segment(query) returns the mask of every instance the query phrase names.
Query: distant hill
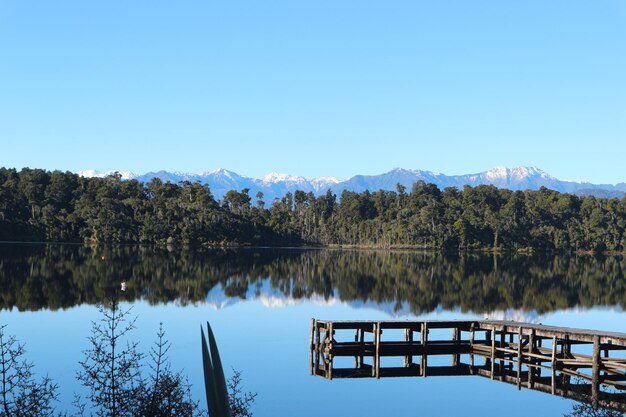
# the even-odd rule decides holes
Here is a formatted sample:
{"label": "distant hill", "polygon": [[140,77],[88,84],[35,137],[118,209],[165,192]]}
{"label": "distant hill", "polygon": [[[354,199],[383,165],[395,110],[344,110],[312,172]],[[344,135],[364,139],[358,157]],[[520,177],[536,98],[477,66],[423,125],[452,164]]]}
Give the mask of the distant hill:
{"label": "distant hill", "polygon": [[581,196],[593,196],[597,198],[615,198],[622,199],[626,194],[624,191],[611,190],[601,189],[582,189],[575,192],[576,195]]}
{"label": "distant hill", "polygon": [[[626,195],[626,183],[613,184],[595,184],[583,182],[562,181],[535,167],[497,167],[481,173],[449,176],[444,174],[427,171],[397,168],[379,175],[358,175],[346,180],[339,180],[333,177],[323,177],[311,179],[285,174],[271,173],[260,179],[246,177],[223,168],[198,174],[165,171],[151,172],[140,175],[125,171],[117,171],[125,179],[136,179],[143,182],[147,182],[154,178],[158,178],[165,182],[198,181],[209,186],[216,199],[221,199],[227,191],[249,189],[253,201],[258,192],[263,192],[265,202],[282,197],[288,192],[300,190],[318,195],[323,194],[329,189],[338,194],[345,190],[360,192],[364,191],[393,190],[400,184],[410,189],[413,183],[420,181],[436,184],[439,188],[452,187],[463,188],[463,186],[492,185],[513,190],[537,189],[544,187],[561,192],[582,195],[593,195],[597,197],[622,198]],[[101,177],[109,175],[114,172],[100,172],[93,170],[86,170],[77,173],[86,177]]]}

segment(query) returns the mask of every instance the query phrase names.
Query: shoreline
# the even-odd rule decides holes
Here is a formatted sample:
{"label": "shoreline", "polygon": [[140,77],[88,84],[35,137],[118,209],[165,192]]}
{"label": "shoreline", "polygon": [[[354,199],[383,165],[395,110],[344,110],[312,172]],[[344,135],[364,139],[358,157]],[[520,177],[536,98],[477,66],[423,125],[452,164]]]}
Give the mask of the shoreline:
{"label": "shoreline", "polygon": [[376,251],[394,251],[427,252],[447,254],[455,253],[504,254],[513,254],[532,255],[537,253],[584,256],[626,256],[626,251],[619,251],[609,250],[605,251],[589,250],[578,250],[570,252],[550,251],[544,251],[531,248],[510,249],[506,248],[474,248],[450,250],[413,245],[336,244],[321,245],[257,245],[230,243],[195,245],[150,243],[117,243],[113,244],[89,242],[68,242],[56,241],[52,242],[40,241],[0,240],[0,245],[14,244],[19,245],[64,245],[94,247],[118,247],[135,246],[165,248],[171,251],[178,248],[195,249],[232,250],[243,249],[278,249],[301,250],[353,250]]}

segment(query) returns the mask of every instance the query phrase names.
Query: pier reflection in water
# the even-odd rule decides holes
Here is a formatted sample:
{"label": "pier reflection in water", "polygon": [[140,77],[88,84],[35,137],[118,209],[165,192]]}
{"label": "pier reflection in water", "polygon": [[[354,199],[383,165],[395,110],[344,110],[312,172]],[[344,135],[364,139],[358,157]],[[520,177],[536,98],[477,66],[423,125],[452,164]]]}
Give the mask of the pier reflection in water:
{"label": "pier reflection in water", "polygon": [[[254,415],[290,415],[312,417],[319,414],[319,407],[310,407],[310,398],[324,398],[336,415],[374,415],[415,416],[416,410],[413,401],[391,401],[396,398],[420,397],[419,415],[458,415],[467,413],[467,404],[472,403],[472,415],[499,416],[505,408],[508,416],[544,415],[561,416],[572,408],[572,402],[525,388],[517,393],[515,386],[477,377],[371,379],[330,381],[308,376],[308,357],[303,358],[302,342],[308,340],[310,317],[369,320],[386,320],[397,316],[412,320],[445,319],[479,320],[485,317],[538,321],[572,327],[604,328],[622,332],[626,321],[626,259],[622,257],[576,257],[521,254],[449,254],[391,251],[247,249],[222,251],[196,249],[125,246],[111,248],[71,245],[0,244],[0,322],[8,324],[10,331],[27,344],[28,356],[38,371],[49,375],[60,385],[60,404],[70,404],[78,389],[74,376],[86,342],[90,320],[98,319],[95,304],[119,289],[121,280],[127,283],[126,291],[119,293],[122,303],[138,315],[137,340],[151,341],[161,321],[173,342],[172,359],[175,368],[187,371],[196,399],[205,397],[203,375],[198,366],[198,325],[210,320],[219,337],[224,363],[244,372],[246,387],[259,393]],[[381,341],[404,338],[402,330],[384,329]],[[402,357],[381,357],[381,367],[405,365]],[[451,355],[428,356],[428,368],[450,360]],[[436,340],[443,332],[450,338],[451,329],[430,329],[429,340]],[[354,357],[337,357],[333,365],[353,364]],[[592,344],[578,346],[586,355],[592,355]],[[254,343],[241,343],[243,328]],[[460,353],[460,363],[469,363],[469,356]],[[421,359],[415,354],[412,363],[421,364]],[[487,400],[472,402],[477,396],[484,396]],[[373,333],[365,333],[366,340],[373,340]],[[412,333],[415,341],[421,340],[418,332]],[[475,366],[483,365],[477,355]]]}
{"label": "pier reflection in water", "polygon": [[[475,375],[516,385],[518,389],[525,388],[548,393],[605,408],[626,412],[626,334],[575,329],[505,321],[324,321],[312,319],[310,343],[310,374],[328,378],[357,378],[455,376]],[[391,334],[383,340],[383,332]]]}

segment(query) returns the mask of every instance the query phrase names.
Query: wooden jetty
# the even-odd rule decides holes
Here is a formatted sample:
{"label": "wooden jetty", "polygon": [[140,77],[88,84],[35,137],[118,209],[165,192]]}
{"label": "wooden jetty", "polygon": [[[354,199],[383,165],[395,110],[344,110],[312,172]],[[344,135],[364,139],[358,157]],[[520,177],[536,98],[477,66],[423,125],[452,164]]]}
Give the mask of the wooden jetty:
{"label": "wooden jetty", "polygon": [[479,321],[327,321],[312,319],[310,337],[310,374],[328,378],[356,378],[457,376],[474,375],[515,385],[518,389],[525,388],[544,392],[605,408],[626,411],[626,333],[615,333],[506,321],[483,320]]}

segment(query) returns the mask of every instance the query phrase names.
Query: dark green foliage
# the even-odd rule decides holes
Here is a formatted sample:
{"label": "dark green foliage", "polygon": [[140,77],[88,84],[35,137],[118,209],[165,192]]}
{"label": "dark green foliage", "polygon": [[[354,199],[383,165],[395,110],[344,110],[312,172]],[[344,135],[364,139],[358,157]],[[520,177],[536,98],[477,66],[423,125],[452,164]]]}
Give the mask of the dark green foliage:
{"label": "dark green foliage", "polygon": [[[139,416],[162,417],[170,416],[193,417],[201,417],[203,414],[198,405],[191,397],[190,385],[180,372],[176,373],[171,370],[167,357],[170,345],[161,326],[157,335],[157,341],[150,351],[148,364],[150,371],[146,379],[143,371],[145,355],[138,352],[138,343],[129,340],[129,334],[134,328],[135,318],[130,317],[130,310],[120,309],[116,301],[105,307],[100,307],[101,319],[93,324],[89,338],[90,348],[85,351],[85,357],[80,363],[82,369],[77,376],[78,381],[88,390],[87,404],[78,398],[75,402],[81,417],[85,415],[101,417],[134,417]],[[84,413],[88,409],[90,414]]]}
{"label": "dark green foliage", "polygon": [[[0,168],[0,240],[86,242],[107,244],[126,243],[161,243],[172,242],[196,245],[255,244],[283,241],[268,228],[257,210],[251,210],[248,192],[232,192],[221,207],[214,199],[207,186],[197,183],[183,182],[179,184],[164,183],[156,178],[145,185],[133,180],[123,182],[118,174],[104,178],[86,178],[67,172],[24,169],[19,172],[13,169]],[[257,216],[256,221],[251,220],[253,213]]]}
{"label": "dark green foliage", "polygon": [[40,381],[36,380],[33,374],[33,365],[23,360],[25,352],[24,345],[18,343],[15,338],[5,333],[6,325],[0,325],[0,417],[51,417],[55,415],[54,404],[57,400],[57,386],[48,377],[44,377]]}
{"label": "dark green foliage", "polygon": [[370,301],[376,303],[402,303],[417,315],[440,306],[445,309],[459,308],[463,311],[484,312],[511,308],[547,312],[571,307],[616,306],[626,307],[626,259],[621,256],[582,256],[504,253],[500,254],[398,251],[305,250],[251,249],[218,251],[177,249],[170,252],[166,249],[152,246],[99,247],[74,245],[24,245],[0,244],[0,310],[7,309],[31,310],[68,308],[79,304],[95,304],[112,295],[119,286],[119,276],[125,277],[128,287],[120,296],[126,301],[141,299],[153,304],[171,302],[192,303],[206,300],[207,294],[213,290],[222,291],[229,297],[248,297],[258,288],[270,288],[275,293],[294,298],[337,297],[345,301]]}
{"label": "dark green foliage", "polygon": [[201,329],[201,338],[202,358],[207,404],[209,417],[231,417],[231,413],[226,381],[216,341],[209,323],[207,321],[207,327],[208,343],[202,328]]}
{"label": "dark green foliage", "polygon": [[[57,413],[54,408],[57,398],[57,386],[47,376],[37,381],[32,373],[33,365],[23,360],[24,346],[5,332],[6,325],[0,325],[0,417],[162,417],[178,416],[183,417],[206,417],[208,412],[199,408],[199,403],[192,399],[191,386],[181,372],[172,372],[167,355],[171,346],[161,325],[154,345],[150,350],[146,367],[145,356],[137,351],[137,343],[126,340],[134,327],[135,318],[130,317],[130,310],[121,310],[116,301],[105,307],[100,307],[102,318],[92,324],[89,349],[85,351],[85,357],[80,363],[82,369],[77,376],[78,381],[87,388],[86,400],[77,395],[72,403],[76,413]],[[203,354],[210,355],[211,361],[209,365],[214,371],[214,392],[223,399],[220,404],[209,402],[213,409],[209,416],[252,417],[250,408],[257,394],[241,392],[241,373],[235,370],[232,379],[225,380],[214,337],[209,327],[210,354],[203,343]],[[146,376],[145,367],[150,368]]]}
{"label": "dark green foliage", "polygon": [[408,194],[405,187],[398,186],[396,191],[355,192],[343,191],[340,201],[330,191],[318,197],[299,190],[267,204],[259,192],[254,206],[248,189],[228,191],[221,202],[217,202],[206,185],[187,182],[172,184],[155,179],[145,184],[134,181],[122,181],[118,174],[104,178],[83,178],[68,172],[27,169],[20,171],[1,168],[0,173],[0,240],[83,241],[106,244],[125,243],[176,243],[214,246],[235,245],[359,245],[383,247],[413,247],[446,250],[494,249],[556,251],[626,251],[626,199],[606,199],[563,194],[543,188],[536,191],[512,191],[489,186],[438,189],[435,185],[417,181]]}
{"label": "dark green foliage", "polygon": [[89,338],[90,348],[85,351],[85,358],[80,361],[81,369],[77,376],[78,381],[88,390],[88,399],[91,405],[90,409],[99,417],[132,417],[137,407],[142,390],[139,383],[141,375],[140,367],[143,356],[137,349],[137,343],[127,340],[128,333],[134,329],[135,319],[129,317],[130,310],[120,310],[116,302],[112,302],[110,306],[100,307],[102,318],[92,323],[92,329]]}
{"label": "dark green foliage", "polygon": [[622,417],[624,414],[621,412],[614,410],[602,408],[594,408],[591,404],[583,403],[577,403],[573,405],[571,413],[564,414],[564,417]]}
{"label": "dark green foliage", "polygon": [[229,405],[232,417],[252,417],[253,415],[251,408],[252,405],[255,401],[257,395],[256,393],[244,392],[241,386],[242,379],[241,372],[233,369],[233,375],[227,382]]}
{"label": "dark green foliage", "polygon": [[157,336],[157,340],[150,351],[150,374],[148,378],[139,382],[140,392],[137,410],[134,414],[140,416],[163,417],[175,416],[186,417],[198,417],[202,416],[198,403],[193,401],[191,396],[190,385],[181,373],[172,371],[167,356],[171,343],[165,339],[165,333],[161,324]]}
{"label": "dark green foliage", "polygon": [[204,375],[206,396],[208,411],[208,417],[252,417],[251,407],[256,398],[256,393],[243,392],[241,385],[241,372],[233,369],[233,377],[226,381],[216,341],[209,323],[207,321],[207,330],[208,340],[201,326],[201,339],[202,359]]}

